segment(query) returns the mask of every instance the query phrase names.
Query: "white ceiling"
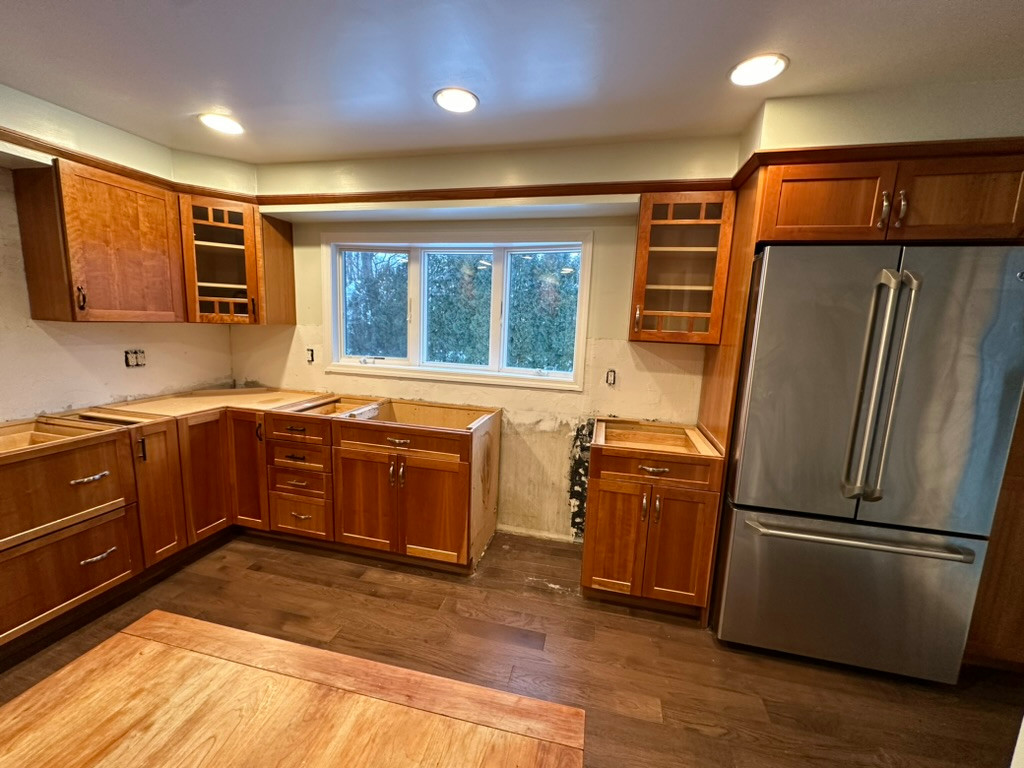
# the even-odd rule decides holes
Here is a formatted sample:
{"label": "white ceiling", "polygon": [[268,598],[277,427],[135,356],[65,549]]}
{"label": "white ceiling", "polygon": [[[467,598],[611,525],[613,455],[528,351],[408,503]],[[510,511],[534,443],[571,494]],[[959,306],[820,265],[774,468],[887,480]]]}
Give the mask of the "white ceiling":
{"label": "white ceiling", "polygon": [[[736,135],[765,98],[906,87],[926,83],[1024,78],[1024,40],[1020,0],[464,0],[35,0],[5,4],[0,25],[0,82],[170,147],[260,163],[464,149],[676,136]],[[793,64],[776,82],[751,89],[737,89],[726,80],[730,66],[749,55],[770,50],[785,52]],[[430,101],[433,91],[444,85],[466,86],[480,95],[481,106],[468,116],[444,113]],[[193,117],[218,105],[230,109],[248,129],[242,137],[215,136]]]}

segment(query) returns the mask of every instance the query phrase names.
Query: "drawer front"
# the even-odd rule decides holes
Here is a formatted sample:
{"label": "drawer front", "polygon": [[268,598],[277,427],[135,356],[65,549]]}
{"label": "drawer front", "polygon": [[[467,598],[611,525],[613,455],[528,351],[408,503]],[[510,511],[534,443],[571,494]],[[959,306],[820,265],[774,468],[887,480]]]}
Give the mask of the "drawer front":
{"label": "drawer front", "polygon": [[706,459],[699,457],[674,458],[670,459],[659,458],[611,455],[602,453],[599,463],[600,477],[607,479],[635,481],[639,480],[664,482],[682,487],[687,487],[718,492],[721,484],[722,462],[718,459]]}
{"label": "drawer front", "polygon": [[406,451],[432,455],[436,458],[441,458],[436,454],[464,461],[470,461],[471,435],[461,436],[423,430],[380,429],[361,425],[357,422],[340,420],[335,425],[335,444],[341,446],[345,444],[360,444],[366,446],[380,446],[392,451]]}
{"label": "drawer front", "polygon": [[301,445],[276,441],[269,441],[268,462],[271,466],[289,469],[297,469],[318,472],[331,472],[330,448],[311,445]]}
{"label": "drawer front", "polygon": [[329,498],[331,494],[330,476],[322,473],[270,467],[270,490],[322,499]]}
{"label": "drawer front", "polygon": [[328,510],[330,505],[329,501],[313,499],[275,491],[270,493],[270,530],[325,540],[331,540],[333,531]]}
{"label": "drawer front", "polygon": [[101,517],[0,553],[0,582],[4,587],[0,594],[0,642],[5,642],[132,576],[133,567],[129,530],[130,514],[123,508]]}
{"label": "drawer front", "polygon": [[326,419],[306,416],[268,412],[265,417],[266,429],[270,439],[280,439],[315,445],[330,445],[330,421]]}
{"label": "drawer front", "polygon": [[126,498],[125,479],[119,461],[118,446],[121,442],[127,454],[127,434],[116,439],[2,465],[0,469],[0,550],[122,506],[135,498]]}

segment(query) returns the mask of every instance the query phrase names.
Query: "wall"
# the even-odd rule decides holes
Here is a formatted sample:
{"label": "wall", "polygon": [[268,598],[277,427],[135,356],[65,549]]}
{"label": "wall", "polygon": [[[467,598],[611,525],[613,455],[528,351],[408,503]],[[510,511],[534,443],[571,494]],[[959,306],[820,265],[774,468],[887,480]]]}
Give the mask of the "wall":
{"label": "wall", "polygon": [[[581,228],[593,231],[593,255],[583,392],[535,390],[515,387],[426,381],[324,372],[328,345],[322,322],[321,247],[323,232],[367,231],[369,225],[305,224],[295,228],[298,326],[294,327],[238,327],[231,330],[236,379],[271,386],[308,388],[346,394],[383,396],[500,407],[504,408],[499,499],[499,524],[502,528],[567,539],[571,534],[568,493],[571,443],[576,425],[595,414],[694,422],[699,399],[704,351],[698,346],[630,343],[626,341],[636,233],[636,218],[609,219],[478,222],[459,223],[460,232],[518,228],[531,230]],[[372,229],[392,233],[430,230],[430,225],[420,222],[412,224],[376,224]],[[619,377],[614,388],[603,383],[606,369],[615,368]],[[305,348],[315,349],[317,364],[306,364]]]}
{"label": "wall", "polygon": [[[4,363],[0,370],[0,421],[29,417],[37,414],[229,382],[231,378],[230,334],[226,328],[180,324],[124,324],[37,322],[30,317],[11,172],[0,167],[0,358]],[[130,370],[123,365],[123,350],[130,348],[144,348],[148,365]]]}

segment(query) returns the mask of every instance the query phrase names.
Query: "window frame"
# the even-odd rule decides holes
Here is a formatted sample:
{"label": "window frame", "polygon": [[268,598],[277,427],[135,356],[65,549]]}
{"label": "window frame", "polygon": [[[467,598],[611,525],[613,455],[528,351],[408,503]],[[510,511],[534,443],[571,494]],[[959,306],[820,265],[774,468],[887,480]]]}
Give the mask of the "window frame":
{"label": "window frame", "polygon": [[[582,391],[585,365],[593,234],[591,230],[565,229],[532,229],[501,231],[470,230],[463,232],[443,231],[403,232],[399,235],[369,232],[324,233],[322,240],[322,258],[324,345],[328,352],[325,372],[335,373],[486,384],[532,388]],[[561,250],[578,247],[580,251],[579,288],[577,298],[572,375],[506,367],[509,283],[508,255],[510,251],[535,250]],[[492,251],[489,362],[484,366],[425,361],[427,337],[425,252],[477,252]],[[400,251],[409,254],[407,321],[407,358],[372,359],[344,354],[344,282],[342,278],[342,252],[359,250]]]}

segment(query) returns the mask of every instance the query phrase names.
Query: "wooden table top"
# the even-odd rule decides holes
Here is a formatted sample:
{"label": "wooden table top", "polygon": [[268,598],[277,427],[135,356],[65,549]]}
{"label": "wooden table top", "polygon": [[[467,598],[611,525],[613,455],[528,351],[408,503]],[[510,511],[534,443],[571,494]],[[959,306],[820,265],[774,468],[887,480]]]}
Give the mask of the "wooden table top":
{"label": "wooden table top", "polygon": [[159,611],[154,611],[0,708],[1,767],[48,766],[197,766],[238,767],[339,766],[394,768],[408,766],[578,768],[583,765],[584,714],[582,710],[335,653]]}

